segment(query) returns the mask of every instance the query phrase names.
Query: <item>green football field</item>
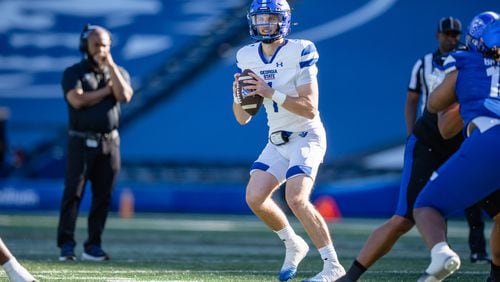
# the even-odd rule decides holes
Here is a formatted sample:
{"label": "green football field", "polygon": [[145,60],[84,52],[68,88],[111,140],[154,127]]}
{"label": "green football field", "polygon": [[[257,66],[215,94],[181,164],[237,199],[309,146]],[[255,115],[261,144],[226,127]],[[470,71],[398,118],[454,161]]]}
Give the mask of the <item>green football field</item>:
{"label": "green football field", "polygon": [[[103,248],[113,257],[111,261],[99,263],[78,261],[74,262],[58,262],[59,250],[55,244],[57,215],[0,215],[0,235],[22,263],[41,281],[275,281],[284,256],[284,248],[278,238],[253,216],[137,214],[131,219],[122,219],[114,215],[110,216],[104,236]],[[362,281],[415,281],[429,263],[429,254],[415,228],[400,240],[392,251],[364,275]],[[348,268],[371,231],[385,220],[379,219],[344,219],[328,224],[333,234],[335,246],[342,264]],[[450,221],[449,226],[449,241],[462,258],[462,268],[446,281],[486,281],[489,265],[474,265],[468,262],[467,230],[466,221]],[[311,276],[321,270],[322,262],[317,251],[308,240],[311,250],[299,268],[299,274],[295,281]],[[81,254],[86,234],[86,217],[81,217],[77,223],[77,256]],[[304,231],[296,221],[291,221],[297,232],[305,236]],[[7,281],[5,273],[0,270],[0,281]],[[488,238],[492,222],[487,222]]]}

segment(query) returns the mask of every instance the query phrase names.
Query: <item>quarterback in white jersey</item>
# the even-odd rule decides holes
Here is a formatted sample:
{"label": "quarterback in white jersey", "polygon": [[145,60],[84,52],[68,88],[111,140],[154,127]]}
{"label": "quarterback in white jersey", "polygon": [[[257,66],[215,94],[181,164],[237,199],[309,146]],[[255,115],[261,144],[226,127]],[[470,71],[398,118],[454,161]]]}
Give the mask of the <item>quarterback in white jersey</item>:
{"label": "quarterback in white jersey", "polygon": [[[282,209],[272,200],[272,194],[286,181],[285,196],[289,207],[302,224],[319,252],[324,262],[323,270],[314,277],[303,281],[334,281],[346,273],[338,260],[326,223],[309,200],[318,168],[322,162],[326,149],[326,134],[318,112],[318,88],[316,63],[319,57],[315,46],[311,41],[284,39],[289,32],[291,16],[290,8],[286,0],[254,0],[247,15],[251,36],[258,42],[242,47],[237,54],[237,65],[240,70],[249,69],[255,72],[248,74],[254,78],[243,81],[250,86],[243,87],[253,95],[259,95],[263,97],[268,120],[269,132],[269,140],[261,154],[252,166],[250,179],[246,191],[246,199],[250,208],[269,228],[276,232],[285,245],[286,253],[284,262],[279,273],[279,281],[286,281],[296,276],[298,266],[309,250],[307,243],[295,233]],[[233,110],[236,120],[243,125],[249,122],[253,116],[244,111],[237,96],[239,73],[235,73],[233,84]]]}
{"label": "quarterback in white jersey", "polygon": [[[286,93],[287,96],[298,98],[300,94],[296,91],[299,86],[310,84],[317,85],[317,63],[319,56],[315,46],[312,42],[305,40],[285,39],[283,45],[279,46],[272,57],[267,57],[263,52],[263,48],[261,43],[256,43],[245,46],[238,51],[237,56],[237,65],[240,70],[247,69],[251,69],[269,85],[273,89],[282,93]],[[295,132],[306,131],[310,129],[316,129],[323,128],[320,118],[319,113],[311,113],[305,116],[289,111],[277,102],[264,96],[264,103],[268,119],[269,133],[281,130]]]}

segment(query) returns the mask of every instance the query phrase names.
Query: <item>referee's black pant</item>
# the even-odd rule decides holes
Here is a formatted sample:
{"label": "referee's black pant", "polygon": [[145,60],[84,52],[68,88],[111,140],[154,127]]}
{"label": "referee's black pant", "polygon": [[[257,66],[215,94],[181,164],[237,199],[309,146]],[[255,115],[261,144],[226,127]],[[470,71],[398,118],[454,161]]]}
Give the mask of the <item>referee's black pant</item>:
{"label": "referee's black pant", "polygon": [[84,248],[91,245],[101,245],[101,237],[103,233],[111,202],[111,196],[121,164],[119,143],[120,145],[120,141],[118,136],[108,139],[102,138],[95,144],[87,143],[88,139],[78,137],[70,136],[68,140],[68,149],[66,165],[65,182],[65,186],[62,200],[58,227],[57,244],[60,247],[66,244],[71,244],[76,245],[74,233],[80,205],[84,193],[86,181],[90,179],[92,195],[91,205],[88,217],[88,238],[84,244]]}

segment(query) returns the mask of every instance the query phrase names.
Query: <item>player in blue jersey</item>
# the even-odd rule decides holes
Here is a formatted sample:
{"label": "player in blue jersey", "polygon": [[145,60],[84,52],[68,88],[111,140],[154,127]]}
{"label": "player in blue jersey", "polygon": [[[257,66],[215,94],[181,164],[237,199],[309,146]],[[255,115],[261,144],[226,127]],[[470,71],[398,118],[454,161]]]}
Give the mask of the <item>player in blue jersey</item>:
{"label": "player in blue jersey", "polygon": [[[433,171],[446,161],[460,146],[463,140],[462,134],[455,132],[443,138],[439,132],[437,114],[431,113],[425,110],[428,93],[440,82],[434,72],[437,68],[441,67],[447,54],[457,48],[462,30],[461,22],[457,19],[452,17],[444,17],[438,22],[436,36],[438,43],[438,48],[435,52],[427,54],[417,61],[412,70],[408,91],[405,113],[409,135],[406,145],[404,157],[404,164],[397,207],[392,217],[372,232],[361,250],[345,275],[339,280],[345,282],[356,281],[377,261],[389,252],[399,239],[413,228],[414,224],[413,211],[413,205],[418,194],[422,190]],[[477,247],[475,251],[481,253],[481,258],[486,259],[484,235],[483,230],[479,228],[471,229],[471,233],[480,240],[474,242]],[[417,103],[421,98],[423,106],[422,114],[415,123]],[[484,226],[480,216],[473,220],[475,226]]]}
{"label": "player in blue jersey", "polygon": [[4,243],[0,237],[0,265],[2,265],[8,277],[10,282],[32,282],[37,281],[16,259]]}
{"label": "player in blue jersey", "polygon": [[[285,259],[279,274],[280,281],[287,281],[296,275],[298,266],[309,250],[307,243],[295,233],[282,209],[271,198],[272,194],[286,181],[285,197],[289,207],[302,224],[319,252],[323,261],[323,270],[313,277],[304,281],[334,281],[344,274],[345,270],[339,262],[326,223],[310,201],[310,196],[318,169],[323,160],[326,148],[326,135],[318,110],[318,90],[316,62],[319,56],[314,44],[310,41],[286,38],[290,28],[291,14],[289,4],[284,0],[254,0],[247,15],[251,37],[258,42],[244,46],[237,52],[237,64],[240,71],[248,68],[256,74],[251,74],[255,80],[245,80],[252,85],[244,88],[253,92],[248,95],[259,95],[263,97],[269,128],[269,137],[268,142],[259,157],[252,165],[250,178],[246,192],[246,201],[252,210],[284,243],[286,251]],[[252,117],[244,111],[238,99],[234,99],[233,110],[236,120],[243,125],[248,123]],[[234,75],[233,94],[236,98],[239,73]]]}
{"label": "player in blue jersey", "polygon": [[[413,227],[412,207],[417,194],[424,186],[432,172],[451,156],[459,148],[464,136],[458,131],[449,136],[442,137],[437,127],[437,114],[432,114],[425,110],[428,95],[440,80],[434,75],[436,68],[440,67],[449,52],[460,47],[459,42],[461,30],[461,23],[458,19],[451,17],[443,17],[438,23],[436,38],[439,43],[438,49],[432,53],[428,53],[417,61],[413,68],[407,94],[405,109],[405,119],[409,136],[407,141],[405,164],[398,207],[398,214],[411,221]],[[474,205],[465,209],[465,214],[469,228],[470,261],[474,263],[484,263],[489,261],[486,249],[486,243],[484,233],[484,222],[482,218],[482,212],[479,206]],[[387,223],[397,229],[405,228],[401,224],[392,220]],[[371,265],[369,256],[365,255],[364,261],[360,262],[367,267]],[[419,101],[422,115],[415,123]]]}
{"label": "player in blue jersey", "polygon": [[445,79],[430,95],[427,107],[430,112],[436,113],[441,112],[440,117],[446,115],[446,111],[457,101],[460,105],[460,115],[466,128],[467,138],[457,152],[435,172],[417,198],[414,207],[414,216],[417,227],[431,251],[431,263],[418,281],[440,281],[452,274],[460,267],[460,258],[449,246],[446,240],[446,229],[445,218],[451,214],[484,199],[485,209],[494,220],[490,242],[492,258],[490,277],[491,281],[500,281],[500,219],[498,206],[500,205],[500,175],[495,168],[500,161],[500,148],[497,143],[500,138],[500,61],[500,21],[496,20],[486,25],[478,23],[483,19],[476,16],[470,24],[470,28],[483,28],[482,37],[476,40],[467,39],[468,51],[455,52],[446,59],[444,66],[446,73]]}

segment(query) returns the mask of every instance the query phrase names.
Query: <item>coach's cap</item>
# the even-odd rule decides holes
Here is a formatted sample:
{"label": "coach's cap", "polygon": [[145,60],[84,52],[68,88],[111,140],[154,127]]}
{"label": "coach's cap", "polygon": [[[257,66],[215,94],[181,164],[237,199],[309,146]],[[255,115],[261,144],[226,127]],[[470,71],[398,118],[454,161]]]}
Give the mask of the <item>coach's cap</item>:
{"label": "coach's cap", "polygon": [[442,33],[451,32],[456,32],[461,33],[462,31],[462,26],[461,21],[457,19],[452,17],[444,17],[442,18],[441,18],[438,24],[438,32]]}

